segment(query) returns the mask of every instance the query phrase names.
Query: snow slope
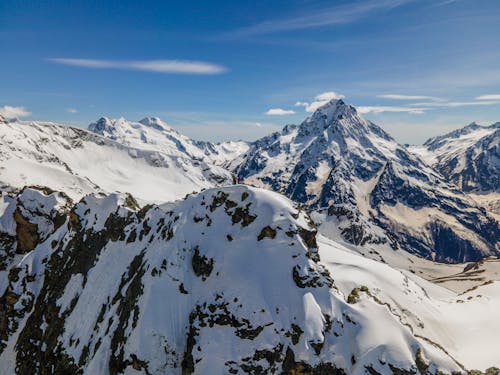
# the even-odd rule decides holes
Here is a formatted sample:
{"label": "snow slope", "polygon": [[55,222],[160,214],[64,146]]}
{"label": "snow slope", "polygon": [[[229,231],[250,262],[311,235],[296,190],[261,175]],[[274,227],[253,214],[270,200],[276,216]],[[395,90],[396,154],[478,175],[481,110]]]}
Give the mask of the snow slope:
{"label": "snow slope", "polygon": [[196,159],[187,154],[175,153],[141,147],[132,141],[129,146],[121,144],[84,130],[52,123],[21,122],[17,121],[0,123],[0,185],[2,189],[19,188],[28,185],[39,185],[62,191],[76,200],[89,193],[130,192],[142,202],[159,202],[177,199],[191,192],[215,186],[232,183],[233,177],[228,171],[211,163]]}
{"label": "snow slope", "polygon": [[[331,273],[319,261],[315,232],[307,215],[285,197],[268,191],[240,185],[207,190],[181,201],[139,209],[130,196],[111,195],[104,197],[90,196],[75,205],[67,204],[67,199],[55,192],[27,189],[17,194],[2,194],[1,221],[2,254],[8,255],[0,271],[0,325],[0,368],[3,373],[164,374],[241,374],[245,373],[288,374],[436,374],[465,373],[464,368],[441,348],[427,339],[414,334],[391,309],[370,292],[351,292],[341,266],[334,264],[340,259],[343,264],[367,262],[360,257],[352,261],[345,250],[330,243],[319,246]],[[402,277],[397,271],[377,272],[373,274],[384,276],[378,282],[393,281],[398,287]],[[53,226],[35,224],[54,216]],[[408,304],[424,292],[415,287],[416,297],[407,296]],[[403,293],[414,288],[412,282]],[[375,270],[373,262],[366,269]]]}
{"label": "snow slope", "polygon": [[[320,236],[319,241],[319,251],[322,261],[335,277],[335,283],[345,295],[357,287],[366,286],[372,295],[389,306],[392,313],[399,317],[401,322],[410,327],[413,334],[424,336],[446,349],[448,353],[468,368],[484,371],[491,367],[500,367],[497,344],[500,331],[500,323],[496,317],[500,306],[500,259],[492,259],[469,265],[466,271],[437,279],[432,283],[424,280],[411,272],[361,256],[358,251]],[[446,266],[433,264],[432,268],[441,273]]]}
{"label": "snow slope", "polygon": [[401,248],[427,258],[448,262],[460,262],[480,259],[486,255],[497,254],[500,250],[500,225],[473,200],[398,143],[380,128],[359,115],[355,108],[339,100],[333,100],[318,109],[299,126],[288,125],[281,131],[254,142],[235,171],[246,183],[279,191],[315,211],[315,220],[322,225],[323,233],[335,239],[340,237],[358,245],[385,243],[394,248]]}

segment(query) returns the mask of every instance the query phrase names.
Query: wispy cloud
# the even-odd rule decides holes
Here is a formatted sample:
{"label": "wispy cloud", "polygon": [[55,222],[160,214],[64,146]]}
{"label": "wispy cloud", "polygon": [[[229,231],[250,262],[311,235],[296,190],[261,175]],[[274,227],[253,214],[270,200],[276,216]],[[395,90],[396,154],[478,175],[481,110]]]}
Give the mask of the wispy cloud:
{"label": "wispy cloud", "polygon": [[131,61],[106,60],[90,59],[60,58],[49,58],[48,61],[60,64],[87,68],[94,69],[111,69],[134,70],[175,74],[194,74],[205,75],[218,74],[226,72],[227,68],[223,66],[207,62],[200,61],[178,60],[153,60]]}
{"label": "wispy cloud", "polygon": [[231,39],[248,36],[307,29],[333,25],[348,24],[366,17],[372,13],[378,11],[389,10],[408,3],[413,0],[370,0],[364,1],[349,2],[349,4],[319,9],[312,11],[304,11],[304,15],[294,17],[269,20],[253,25],[235,30],[225,34],[224,37]]}
{"label": "wispy cloud", "polygon": [[443,1],[435,4],[433,5],[438,7],[440,6],[443,6],[458,2],[460,0],[445,0]]}
{"label": "wispy cloud", "polygon": [[68,108],[67,111],[69,113],[74,114],[78,113],[78,110],[74,108]]}
{"label": "wispy cloud", "polygon": [[407,113],[416,114],[422,114],[430,110],[444,108],[453,108],[471,106],[491,105],[500,104],[500,101],[474,101],[466,102],[450,101],[445,102],[427,102],[411,103],[406,106],[360,106],[355,108],[361,113],[372,113],[395,112]]}
{"label": "wispy cloud", "polygon": [[0,114],[4,117],[9,119],[13,118],[17,118],[26,117],[31,115],[31,112],[27,111],[24,107],[17,107],[5,105],[6,106],[0,107]]}
{"label": "wispy cloud", "polygon": [[439,102],[431,102],[413,103],[409,106],[421,107],[422,106],[426,107],[439,108],[451,108],[471,106],[492,105],[499,104],[500,101],[492,101],[490,100],[484,101],[476,100],[478,101],[457,102],[459,101]]}
{"label": "wispy cloud", "polygon": [[356,108],[358,112],[363,114],[370,113],[396,112],[402,113],[421,114],[425,113],[428,108],[407,107],[393,106],[357,106]]}
{"label": "wispy cloud", "polygon": [[428,100],[441,102],[442,101],[446,101],[446,99],[431,96],[419,95],[413,95],[393,94],[385,94],[381,95],[377,95],[378,98],[390,99],[395,100]]}
{"label": "wispy cloud", "polygon": [[277,116],[281,116],[295,114],[295,111],[291,110],[287,110],[279,108],[274,108],[270,109],[266,112],[265,113],[266,115]]}
{"label": "wispy cloud", "polygon": [[309,113],[313,112],[317,109],[330,101],[334,99],[341,99],[345,98],[345,96],[332,91],[328,91],[330,92],[325,92],[320,94],[316,96],[314,101],[310,103],[308,102],[297,101],[294,106],[301,106],[305,108],[306,112],[310,112]]}
{"label": "wispy cloud", "polygon": [[371,113],[394,112],[403,112],[415,114],[421,114],[431,110],[445,108],[454,108],[472,106],[479,106],[500,104],[500,95],[484,95],[476,97],[474,101],[453,101],[432,96],[416,95],[388,94],[377,95],[377,97],[386,99],[410,101],[425,100],[428,101],[410,103],[406,106],[361,106],[357,108],[360,113]]}
{"label": "wispy cloud", "polygon": [[477,100],[500,100],[500,94],[490,94],[486,95],[482,95],[475,98]]}

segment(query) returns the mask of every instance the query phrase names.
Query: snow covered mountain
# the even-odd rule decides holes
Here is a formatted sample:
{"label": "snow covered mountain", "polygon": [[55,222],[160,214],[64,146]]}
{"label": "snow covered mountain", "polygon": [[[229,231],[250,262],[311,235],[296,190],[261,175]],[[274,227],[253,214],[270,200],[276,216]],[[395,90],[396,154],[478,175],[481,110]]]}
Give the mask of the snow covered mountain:
{"label": "snow covered mountain", "polygon": [[158,151],[170,155],[180,155],[201,161],[205,161],[219,165],[223,165],[247,151],[249,147],[247,142],[242,141],[234,142],[214,143],[202,141],[195,141],[179,133],[160,119],[156,117],[147,117],[137,122],[130,122],[123,118],[113,119],[103,117],[96,122],[89,125],[89,130],[118,142],[127,146],[154,151]]}
{"label": "snow covered mountain", "polygon": [[[181,198],[188,193],[206,188],[233,183],[233,176],[227,170],[188,152],[181,152],[177,150],[148,148],[146,143],[132,141],[119,143],[102,136],[77,128],[52,123],[8,121],[3,121],[0,125],[0,189],[21,188],[28,185],[40,185],[64,192],[77,201],[86,194],[100,192],[106,193],[121,192],[129,192],[142,202],[161,202]],[[106,134],[109,127],[103,127],[102,132]],[[101,128],[96,124],[96,130]]]}
{"label": "snow covered mountain", "polygon": [[500,123],[496,123],[489,126],[483,126],[473,123],[467,126],[444,135],[429,139],[423,146],[410,147],[411,151],[415,152],[447,178],[455,183],[464,191],[472,195],[475,199],[484,204],[492,211],[500,214]]}
{"label": "snow covered mountain", "polygon": [[[0,373],[167,374],[405,374],[458,374],[474,368],[495,375],[500,365],[495,346],[500,328],[496,317],[500,304],[500,262],[494,256],[469,265],[435,263],[418,256],[447,261],[478,259],[497,251],[498,226],[481,208],[375,125],[361,118],[353,108],[340,101],[332,101],[299,126],[291,125],[254,143],[214,144],[189,140],[154,117],[135,122],[103,118],[90,126],[90,131],[53,124],[0,120]],[[287,194],[298,204],[270,191],[246,186],[210,187],[232,183],[233,175],[221,167],[235,166],[245,181]],[[204,187],[209,190],[172,202]],[[142,206],[152,201],[166,204]],[[313,209],[309,217],[303,208]]]}
{"label": "snow covered mountain", "polygon": [[346,104],[341,100],[333,100],[317,110],[299,126],[289,124],[281,131],[254,142],[234,171],[247,183],[268,188],[285,194],[293,200],[301,203],[315,211],[313,218],[322,225],[322,231],[333,238],[338,238],[338,234],[355,244],[388,244],[394,248],[400,248],[427,258],[449,262],[460,262],[480,259],[486,255],[500,253],[500,225],[485,210],[393,139],[379,127],[360,116],[354,107]]}
{"label": "snow covered mountain", "polygon": [[[424,306],[433,306],[430,300],[452,297],[435,286],[431,288],[416,276],[402,274],[378,262],[371,261],[325,239],[318,245],[315,238],[316,231],[307,215],[284,197],[269,191],[241,186],[205,190],[182,201],[139,209],[132,197],[114,194],[106,197],[88,196],[75,205],[63,194],[46,190],[26,189],[18,193],[3,193],[0,202],[0,265],[0,365],[3,373],[110,374],[385,374],[466,374],[464,367],[426,333],[431,331],[435,340],[444,337],[445,328],[433,332],[432,327],[415,329],[414,325],[420,317],[429,321]],[[347,284],[345,268],[360,271]],[[366,271],[382,277],[375,284],[366,278]],[[403,309],[417,303],[421,303],[414,316]],[[373,290],[364,286],[365,281],[376,286]],[[328,255],[324,266],[318,256]],[[400,299],[402,304],[394,304],[393,297]],[[341,285],[334,282],[337,272]]]}

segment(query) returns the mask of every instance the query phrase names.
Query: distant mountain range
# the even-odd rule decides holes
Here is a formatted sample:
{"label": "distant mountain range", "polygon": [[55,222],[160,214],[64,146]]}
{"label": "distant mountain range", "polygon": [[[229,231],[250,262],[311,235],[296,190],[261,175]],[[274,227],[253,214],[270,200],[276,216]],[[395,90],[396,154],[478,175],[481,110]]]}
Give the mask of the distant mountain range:
{"label": "distant mountain range", "polygon": [[[216,159],[224,162],[226,150],[223,145],[204,144],[196,145],[167,126],[159,131],[160,122],[156,123],[154,119],[144,119],[142,123],[129,123],[122,119],[114,120],[103,118],[89,127],[95,132],[53,123],[31,122],[4,122],[0,127],[0,166],[2,170],[0,181],[1,189],[18,188],[31,185],[45,186],[64,192],[77,201],[87,194],[96,193],[128,192],[144,203],[167,201],[181,198],[188,193],[206,188],[234,183],[233,177],[229,171],[212,163]],[[156,141],[152,141],[148,136],[157,133]],[[135,139],[143,133],[143,138]]]}
{"label": "distant mountain range", "polygon": [[123,118],[115,119],[111,119],[104,117],[89,125],[88,130],[129,147],[161,152],[167,155],[179,155],[196,160],[210,162],[217,165],[222,165],[234,159],[241,154],[247,151],[249,147],[247,142],[240,141],[234,142],[215,143],[203,141],[195,141],[179,133],[160,119],[156,117],[147,117],[137,122],[132,122],[128,121]]}

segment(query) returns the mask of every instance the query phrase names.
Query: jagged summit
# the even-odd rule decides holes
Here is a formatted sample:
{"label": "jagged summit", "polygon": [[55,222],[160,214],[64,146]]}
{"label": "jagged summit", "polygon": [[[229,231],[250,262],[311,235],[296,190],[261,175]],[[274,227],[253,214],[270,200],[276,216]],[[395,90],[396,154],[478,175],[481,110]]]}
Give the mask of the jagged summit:
{"label": "jagged summit", "polygon": [[341,99],[333,99],[319,108],[308,118],[300,125],[300,134],[305,136],[321,132],[328,128],[332,128],[333,131],[337,130],[343,132],[350,129],[358,133],[360,129],[355,129],[361,127],[363,132],[368,130],[369,122],[362,118],[354,107],[346,103]]}
{"label": "jagged summit", "polygon": [[329,119],[333,118],[338,112],[343,111],[350,109],[354,110],[355,111],[354,107],[352,107],[348,105],[341,99],[333,99],[328,102],[322,106],[317,109],[316,110],[313,114],[314,117],[316,114],[327,115]]}
{"label": "jagged summit", "polygon": [[105,116],[104,116],[100,118],[95,122],[90,124],[88,128],[91,131],[98,134],[112,133],[114,129],[113,123],[111,119]]}

